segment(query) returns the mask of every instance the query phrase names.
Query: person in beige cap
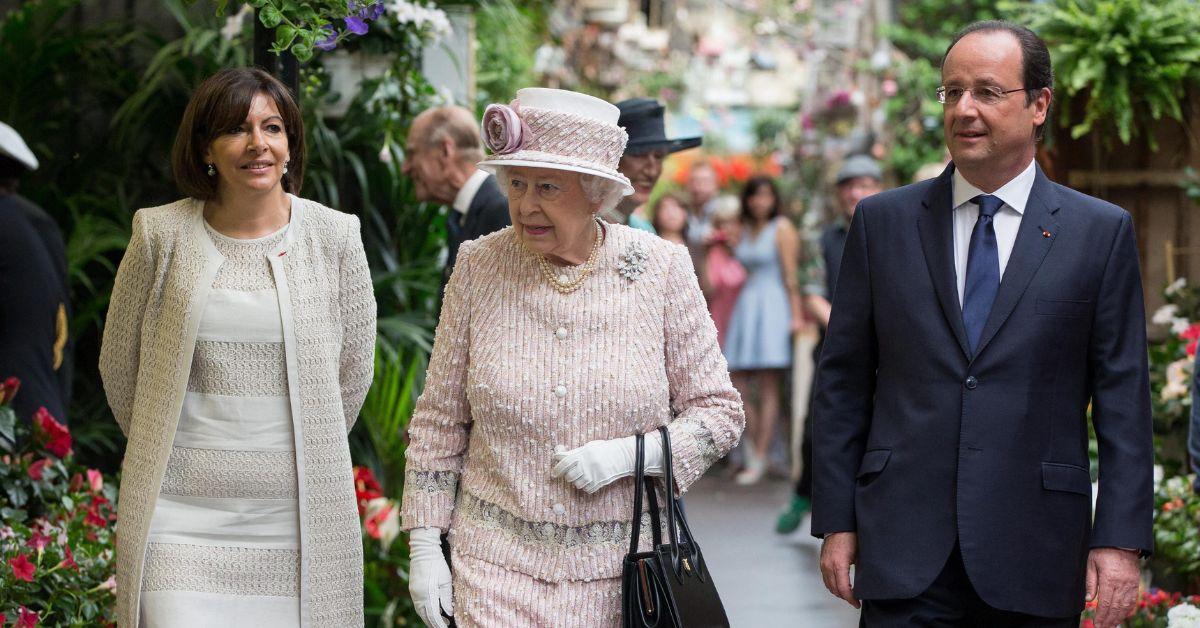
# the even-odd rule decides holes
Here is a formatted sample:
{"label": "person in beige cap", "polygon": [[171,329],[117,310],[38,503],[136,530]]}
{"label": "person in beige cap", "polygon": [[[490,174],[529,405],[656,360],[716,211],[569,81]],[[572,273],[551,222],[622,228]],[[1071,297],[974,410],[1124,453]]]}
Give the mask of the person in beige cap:
{"label": "person in beige cap", "polygon": [[60,422],[68,422],[72,362],[72,349],[68,332],[70,308],[64,240],[57,224],[42,208],[18,193],[20,179],[39,167],[38,160],[18,133],[10,126],[0,122],[0,294],[4,295],[0,302],[0,380],[16,376],[21,384],[20,391],[13,400],[14,409],[20,419],[27,422],[43,407]]}
{"label": "person in beige cap", "polygon": [[[621,565],[630,541],[636,433],[647,433],[647,472],[662,475],[664,460],[656,427],[668,425],[676,486],[681,493],[738,441],[745,421],[740,400],[732,384],[686,248],[642,231],[596,218],[633,189],[616,167],[628,140],[614,105],[586,95],[561,90],[521,89],[512,105],[489,105],[483,119],[484,142],[493,153],[479,167],[495,173],[508,198],[512,226],[463,245],[447,289],[424,390],[411,419],[401,526],[410,532],[410,591],[419,614],[431,627],[443,628],[451,615],[459,626],[617,627],[620,620]],[[438,535],[449,530],[450,565],[443,556]]]}

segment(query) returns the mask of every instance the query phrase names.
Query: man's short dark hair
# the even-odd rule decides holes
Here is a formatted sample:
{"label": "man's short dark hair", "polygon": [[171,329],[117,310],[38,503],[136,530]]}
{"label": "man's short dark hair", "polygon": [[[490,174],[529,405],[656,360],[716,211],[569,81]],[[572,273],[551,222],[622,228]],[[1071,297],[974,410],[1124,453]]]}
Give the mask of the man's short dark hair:
{"label": "man's short dark hair", "polygon": [[[1051,57],[1044,41],[1032,30],[1022,25],[1000,20],[987,20],[971,23],[956,34],[947,48],[942,61],[942,67],[951,49],[965,36],[978,32],[1007,32],[1017,39],[1021,51],[1023,88],[1025,88],[1026,106],[1033,104],[1042,88],[1054,89],[1054,81]],[[1044,123],[1035,129],[1037,139],[1041,139],[1044,133]]]}
{"label": "man's short dark hair", "polygon": [[282,184],[284,191],[294,194],[298,192],[303,180],[305,157],[305,133],[300,111],[288,89],[278,79],[257,68],[228,68],[220,71],[207,79],[197,88],[187,106],[176,137],[172,152],[172,167],[178,188],[187,196],[207,201],[215,197],[217,190],[217,176],[208,176],[203,156],[212,142],[230,129],[243,124],[256,94],[264,93],[273,100],[282,117],[289,148],[288,172],[283,175]]}

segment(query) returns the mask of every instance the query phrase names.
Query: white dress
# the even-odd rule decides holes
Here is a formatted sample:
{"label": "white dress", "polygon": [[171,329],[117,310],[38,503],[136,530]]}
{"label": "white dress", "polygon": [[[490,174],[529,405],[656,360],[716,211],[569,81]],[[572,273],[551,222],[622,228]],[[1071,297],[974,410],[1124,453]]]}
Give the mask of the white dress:
{"label": "white dress", "polygon": [[278,628],[299,626],[299,516],[293,420],[288,396],[282,325],[274,280],[266,257],[283,237],[287,228],[255,240],[235,240],[208,229],[209,235],[226,260],[219,271],[200,322],[189,381],[178,426],[151,523],[141,593],[141,626],[149,628],[233,627]]}

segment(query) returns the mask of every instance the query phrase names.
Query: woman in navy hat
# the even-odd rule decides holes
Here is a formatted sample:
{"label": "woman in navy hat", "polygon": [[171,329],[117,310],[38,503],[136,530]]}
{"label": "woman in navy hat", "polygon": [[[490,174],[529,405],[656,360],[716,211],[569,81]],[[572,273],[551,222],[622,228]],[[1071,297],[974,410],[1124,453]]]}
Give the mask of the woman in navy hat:
{"label": "woman in navy hat", "polygon": [[645,206],[656,183],[661,175],[665,157],[670,154],[699,146],[703,140],[699,137],[693,137],[670,139],[666,137],[664,121],[664,106],[654,99],[646,98],[633,98],[615,104],[620,111],[618,124],[628,132],[629,140],[624,153],[619,162],[618,168],[632,183],[635,191],[604,216],[607,220],[651,232],[655,231],[648,219],[634,212],[639,208]]}

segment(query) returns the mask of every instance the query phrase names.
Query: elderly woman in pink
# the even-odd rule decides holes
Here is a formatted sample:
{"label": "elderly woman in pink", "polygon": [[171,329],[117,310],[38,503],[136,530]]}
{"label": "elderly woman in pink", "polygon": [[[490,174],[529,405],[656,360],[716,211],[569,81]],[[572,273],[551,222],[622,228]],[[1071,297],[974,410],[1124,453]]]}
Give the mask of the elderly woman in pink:
{"label": "elderly woman in pink", "polygon": [[[593,97],[559,90],[522,89],[512,106],[490,105],[484,117],[484,139],[494,154],[479,166],[495,173],[508,198],[513,226],[463,245],[447,289],[425,386],[411,422],[402,518],[411,542],[410,590],[419,613],[431,627],[443,628],[451,615],[459,626],[616,626],[620,620],[620,572],[629,541],[633,493],[634,435],[647,432],[647,473],[663,473],[659,425],[668,425],[676,490],[682,492],[737,442],[745,422],[741,402],[733,387],[686,248],[633,229],[595,218],[633,189],[616,167],[627,140],[615,106]],[[448,530],[452,555],[448,566],[439,547],[439,534]]]}

